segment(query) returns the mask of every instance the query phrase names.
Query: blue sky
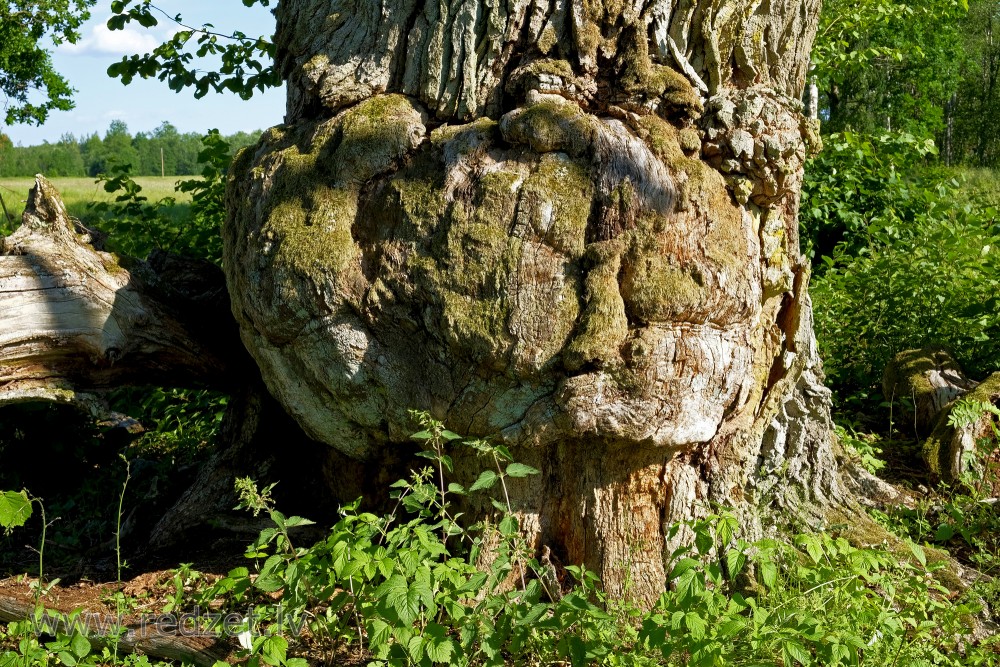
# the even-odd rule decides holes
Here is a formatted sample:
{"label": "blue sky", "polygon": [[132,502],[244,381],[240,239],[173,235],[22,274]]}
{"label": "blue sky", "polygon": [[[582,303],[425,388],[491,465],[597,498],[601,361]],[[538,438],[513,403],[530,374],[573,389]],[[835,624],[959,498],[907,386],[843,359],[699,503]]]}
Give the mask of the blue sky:
{"label": "blue sky", "polygon": [[[174,93],[163,81],[135,79],[128,87],[106,75],[107,67],[125,55],[147,52],[178,27],[160,14],[160,26],[148,30],[132,23],[123,31],[108,31],[104,24],[110,15],[111,0],[98,0],[91,12],[91,19],[83,28],[80,43],[52,48],[55,67],[77,91],[74,97],[76,108],[67,112],[54,112],[42,127],[23,125],[0,127],[16,144],[29,145],[57,141],[66,132],[82,137],[97,132],[103,135],[112,120],[124,120],[132,133],[153,130],[164,121],[169,121],[181,131],[202,133],[216,127],[225,134],[243,130],[263,129],[281,123],[284,110],[284,90],[270,90],[245,102],[235,95],[210,93],[199,101],[189,92]],[[275,21],[267,7],[245,8],[240,0],[160,0],[155,4],[171,15],[181,14],[186,24],[197,26],[211,22],[220,33],[240,30],[249,35],[272,35]]]}

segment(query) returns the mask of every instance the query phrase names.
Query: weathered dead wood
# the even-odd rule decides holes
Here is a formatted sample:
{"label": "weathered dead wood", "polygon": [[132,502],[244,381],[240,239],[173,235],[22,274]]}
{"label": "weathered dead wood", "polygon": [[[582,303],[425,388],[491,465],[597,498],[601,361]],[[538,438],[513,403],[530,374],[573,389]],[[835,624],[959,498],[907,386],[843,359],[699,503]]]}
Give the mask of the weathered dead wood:
{"label": "weathered dead wood", "polygon": [[[932,474],[946,482],[957,482],[974,479],[973,485],[982,485],[980,490],[995,495],[1000,494],[1000,453],[992,449],[996,416],[987,409],[969,423],[953,424],[950,418],[955,401],[940,412],[933,430],[922,446],[922,456]],[[965,394],[964,398],[987,406],[1000,404],[1000,373],[994,373]]]}
{"label": "weathered dead wood", "polygon": [[[121,654],[139,654],[209,667],[219,661],[226,660],[235,648],[224,639],[217,636],[183,636],[173,627],[165,627],[150,623],[145,626],[141,624],[123,625],[121,637],[87,633],[92,646],[98,649],[109,648]],[[0,621],[7,623],[32,619],[35,615],[36,605],[6,596],[0,596]],[[102,615],[82,613],[79,618],[79,624],[89,629],[112,628],[118,623],[116,619]],[[47,619],[54,625],[65,615],[61,612],[46,612]],[[39,626],[47,624],[44,616]]]}
{"label": "weathered dead wood", "polygon": [[42,400],[75,403],[92,409],[95,401],[83,392],[125,385],[137,385],[230,387],[240,381],[240,369],[252,368],[238,339],[221,270],[210,263],[179,258],[159,251],[143,262],[104,251],[97,236],[71,219],[56,189],[43,176],[37,176],[19,230],[0,240],[0,404]]}
{"label": "weathered dead wood", "polygon": [[928,436],[933,429],[942,410],[955,399],[975,388],[978,383],[966,377],[957,361],[945,350],[937,348],[925,348],[908,350],[898,353],[886,367],[883,377],[883,390],[886,397],[895,402],[910,399],[913,405],[913,427],[918,438]]}

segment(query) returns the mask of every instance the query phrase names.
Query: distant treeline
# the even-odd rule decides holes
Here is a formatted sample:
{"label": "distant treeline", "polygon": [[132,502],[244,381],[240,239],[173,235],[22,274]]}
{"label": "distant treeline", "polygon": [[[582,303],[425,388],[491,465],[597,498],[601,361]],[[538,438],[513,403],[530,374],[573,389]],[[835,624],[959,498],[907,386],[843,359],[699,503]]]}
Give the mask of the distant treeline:
{"label": "distant treeline", "polygon": [[[78,138],[70,134],[65,135],[56,143],[47,142],[34,146],[14,146],[6,135],[0,134],[0,177],[29,177],[39,173],[52,177],[86,177],[108,172],[113,165],[131,164],[133,176],[157,176],[161,174],[161,148],[163,173],[169,176],[181,176],[199,174],[202,167],[197,158],[202,148],[201,133],[180,133],[170,122],[164,122],[151,133],[140,132],[132,137],[125,122],[115,120],[102,138],[98,133]],[[251,133],[241,132],[225,137],[233,152],[257,141],[261,133],[257,131]]]}

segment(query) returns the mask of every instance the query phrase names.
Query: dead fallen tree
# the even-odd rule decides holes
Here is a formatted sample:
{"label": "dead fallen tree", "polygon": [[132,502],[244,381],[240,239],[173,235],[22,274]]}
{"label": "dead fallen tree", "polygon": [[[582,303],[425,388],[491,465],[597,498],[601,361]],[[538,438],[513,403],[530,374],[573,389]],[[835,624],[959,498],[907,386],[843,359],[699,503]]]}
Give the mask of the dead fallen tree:
{"label": "dead fallen tree", "polygon": [[239,385],[244,370],[253,367],[240,344],[221,270],[209,263],[157,252],[144,262],[104,251],[101,237],[71,219],[52,184],[38,175],[18,231],[0,240],[0,405],[38,400],[75,404],[93,413],[101,407],[90,391],[125,385],[197,386],[224,388]]}
{"label": "dead fallen tree", "polygon": [[[210,667],[218,661],[225,661],[235,648],[227,638],[212,633],[194,635],[168,623],[139,623],[120,625],[120,634],[86,633],[93,648],[102,649],[107,648],[120,654],[140,654],[170,660],[175,660],[204,667]],[[0,622],[7,623],[28,620],[36,618],[36,606],[33,601],[25,602],[12,597],[0,596]],[[92,629],[99,628],[110,629],[118,633],[118,619],[102,615],[81,612],[75,620],[75,627]],[[69,614],[55,610],[48,610],[38,617],[38,629],[42,632],[46,627],[53,628],[68,620]]]}

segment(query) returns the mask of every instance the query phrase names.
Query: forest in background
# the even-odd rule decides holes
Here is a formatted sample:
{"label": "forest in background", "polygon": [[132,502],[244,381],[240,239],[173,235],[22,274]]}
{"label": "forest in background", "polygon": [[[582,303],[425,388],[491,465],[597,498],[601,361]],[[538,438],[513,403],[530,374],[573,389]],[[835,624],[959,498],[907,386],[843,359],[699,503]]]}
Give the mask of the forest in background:
{"label": "forest in background", "polygon": [[997,3],[989,0],[935,0],[907,3],[881,1],[848,2],[833,0],[825,2],[816,46],[813,53],[814,78],[821,95],[820,110],[826,134],[850,131],[866,134],[893,132],[934,139],[939,151],[941,164],[996,167],[1000,158],[1000,130],[996,121],[1000,114],[1000,47]]}
{"label": "forest in background", "polygon": [[[0,132],[0,177],[31,177],[39,173],[52,177],[95,177],[112,171],[116,167],[131,165],[130,174],[137,176],[184,176],[200,174],[205,164],[198,157],[203,148],[201,133],[182,133],[170,122],[165,121],[153,131],[131,134],[125,121],[113,120],[102,137],[99,133],[78,137],[67,133],[56,142],[30,146],[15,146],[7,136]],[[250,132],[239,132],[224,137],[233,152],[256,142],[261,131]]]}
{"label": "forest in background", "polygon": [[1000,344],[995,295],[1000,271],[996,258],[999,188],[995,173],[1000,137],[997,127],[1000,49],[995,32],[1000,23],[1000,4],[994,1],[934,0],[918,3],[832,0],[825,2],[813,58],[813,81],[818,88],[824,150],[807,165],[800,214],[802,248],[813,260],[812,292],[819,340],[828,382],[835,393],[835,418],[852,423],[857,419],[880,431],[888,425],[889,403],[881,388],[882,371],[893,355],[905,349],[935,345],[950,349],[977,379],[999,368]]}

